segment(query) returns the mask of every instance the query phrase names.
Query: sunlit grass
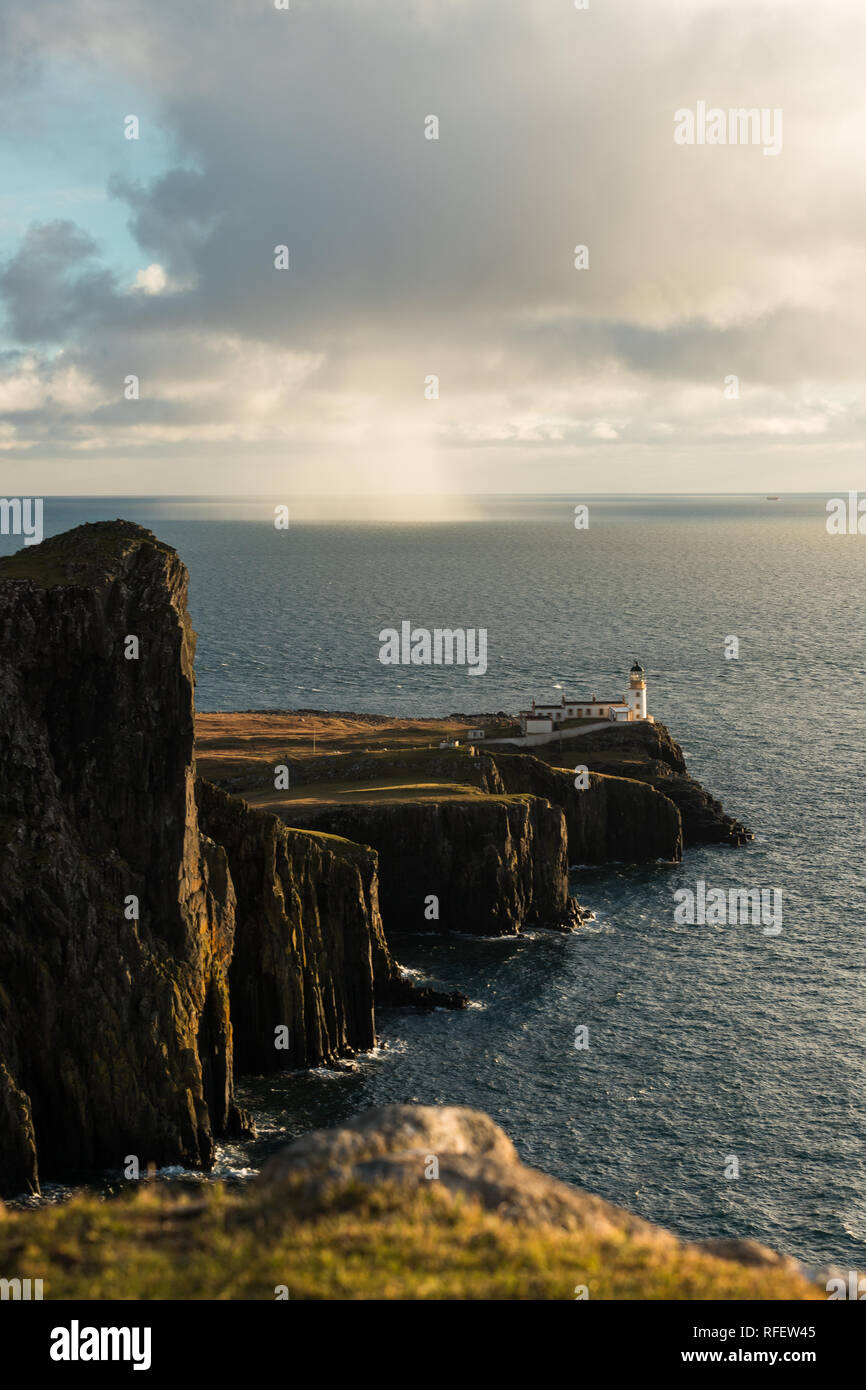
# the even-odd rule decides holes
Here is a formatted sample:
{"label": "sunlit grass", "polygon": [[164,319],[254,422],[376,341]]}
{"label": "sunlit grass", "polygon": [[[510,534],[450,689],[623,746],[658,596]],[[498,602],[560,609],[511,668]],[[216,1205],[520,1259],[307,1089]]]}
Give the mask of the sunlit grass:
{"label": "sunlit grass", "polygon": [[132,1195],[107,1201],[82,1195],[65,1204],[10,1215],[0,1223],[0,1277],[42,1278],[46,1299],[274,1299],[277,1287],[286,1285],[291,1299],[544,1299],[575,1299],[575,1288],[586,1285],[591,1299],[818,1299],[822,1294],[795,1276],[770,1269],[742,1267],[669,1242],[619,1233],[613,1237],[518,1225],[433,1189],[343,1187],[313,1202],[299,1186],[238,1195],[217,1185],[189,1199],[146,1183]]}

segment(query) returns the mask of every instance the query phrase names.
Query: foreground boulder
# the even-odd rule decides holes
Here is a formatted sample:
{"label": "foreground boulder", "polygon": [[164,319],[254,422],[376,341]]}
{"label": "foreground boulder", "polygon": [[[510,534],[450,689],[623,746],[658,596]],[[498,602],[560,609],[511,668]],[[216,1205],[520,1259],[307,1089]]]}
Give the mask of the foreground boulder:
{"label": "foreground boulder", "polygon": [[[249,1187],[200,1184],[193,1193],[162,1183],[139,1183],[109,1202],[86,1192],[61,1205],[11,1211],[0,1222],[0,1271],[39,1272],[45,1299],[276,1300],[518,1300],[820,1300],[826,1297],[825,1280],[808,1283],[790,1261],[725,1243],[724,1259],[599,1200],[523,1167],[502,1131],[483,1115],[468,1110],[398,1106],[357,1118],[342,1129],[298,1142],[293,1163]],[[437,1152],[441,1177],[425,1179]]]}
{"label": "foreground boulder", "polygon": [[224,852],[199,830],[194,797],[193,744],[194,635],[187,612],[187,572],[174,551],[137,525],[116,521],[83,526],[0,561],[0,1090],[0,1192],[35,1190],[42,1175],[137,1162],[208,1167],[217,1135],[241,1131],[245,1124],[233,1101],[228,976],[234,933],[235,900]]}
{"label": "foreground boulder", "polygon": [[502,1220],[534,1227],[550,1226],[620,1245],[627,1240],[640,1245],[655,1259],[708,1256],[745,1266],[773,1268],[806,1292],[802,1269],[797,1261],[750,1240],[722,1239],[685,1243],[672,1233],[590,1193],[566,1184],[522,1163],[508,1135],[484,1113],[463,1107],[411,1105],[388,1105],[354,1116],[338,1128],[308,1133],[269,1158],[254,1185],[265,1193],[299,1185],[308,1200],[334,1201],[340,1190],[387,1185],[431,1191],[476,1202]]}
{"label": "foreground boulder", "polygon": [[303,1177],[309,1189],[325,1193],[335,1184],[396,1182],[401,1185],[428,1187],[477,1200],[484,1207],[507,1219],[532,1224],[552,1224],[569,1230],[586,1229],[606,1236],[618,1231],[651,1235],[660,1245],[677,1246],[678,1238],[626,1211],[521,1163],[511,1140],[485,1113],[462,1107],[410,1105],[389,1105],[362,1112],[337,1129],[312,1131],[268,1159],[255,1182],[262,1188]]}

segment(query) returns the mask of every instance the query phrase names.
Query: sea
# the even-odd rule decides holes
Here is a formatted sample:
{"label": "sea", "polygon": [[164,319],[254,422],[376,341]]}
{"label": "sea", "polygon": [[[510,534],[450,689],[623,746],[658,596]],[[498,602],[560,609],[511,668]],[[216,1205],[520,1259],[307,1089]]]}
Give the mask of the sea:
{"label": "sea", "polygon": [[[221,1148],[216,1174],[241,1182],[287,1139],[388,1101],[466,1105],[486,1111],[511,1137],[524,1160],[691,1238],[749,1236],[814,1266],[866,1267],[866,808],[865,536],[828,533],[826,496],[528,496],[467,499],[448,520],[294,520],[278,531],[271,499],[44,499],[46,535],[88,520],[122,517],[145,524],[177,549],[191,571],[190,606],[198,636],[196,705],[204,711],[300,708],[410,715],[515,711],[534,698],[622,696],[633,660],[646,669],[648,708],[683,746],[690,772],[756,833],[748,846],[688,849],[682,864],[572,869],[572,890],[595,918],[572,936],[531,930],[513,939],[409,933],[394,938],[397,956],[418,980],[463,990],[473,1003],[464,1013],[383,1011],[379,1046],[353,1069],[241,1079],[241,1099],[256,1112],[259,1139]],[[383,666],[379,632],[407,620],[416,626],[487,629],[488,668]],[[709,887],[780,890],[783,922],[777,935],[751,924],[683,925],[674,921],[675,891]],[[575,526],[577,503],[588,506],[588,525]],[[18,549],[21,540],[3,536],[0,553]]]}

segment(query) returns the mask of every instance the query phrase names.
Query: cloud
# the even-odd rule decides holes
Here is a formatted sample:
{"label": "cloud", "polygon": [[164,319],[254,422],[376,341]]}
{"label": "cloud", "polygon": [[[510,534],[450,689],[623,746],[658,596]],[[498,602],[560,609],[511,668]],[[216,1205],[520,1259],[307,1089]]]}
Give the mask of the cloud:
{"label": "cloud", "polygon": [[[155,119],[169,133],[176,163],[150,179],[140,176],[135,142],[121,140],[105,186],[126,212],[145,267],[121,275],[87,229],[63,220],[33,227],[0,272],[8,335],[21,358],[0,398],[22,453],[61,458],[70,449],[154,458],[172,450],[181,490],[195,491],[216,448],[234,452],[240,487],[248,483],[244,445],[261,450],[257,476],[306,475],[325,450],[348,490],[363,476],[392,478],[401,446],[410,473],[472,488],[495,455],[503,488],[525,485],[527,450],[539,453],[532,488],[554,486],[562,475],[546,458],[624,460],[618,478],[639,480],[646,450],[664,451],[659,486],[708,486],[706,461],[743,439],[768,450],[784,439],[815,450],[815,464],[861,440],[865,197],[858,150],[866,129],[860,63],[866,20],[856,0],[838,0],[832,26],[812,3],[613,0],[580,13],[557,0],[505,7],[497,0],[298,0],[288,12],[231,0],[202,14],[192,0],[117,15],[108,0],[66,0],[37,0],[4,19],[7,77],[26,84],[35,64],[56,61],[126,79],[158,115],[142,122],[141,141],[151,138]],[[753,148],[683,148],[673,143],[673,112],[701,100],[720,105],[784,108],[784,152],[770,161]],[[738,403],[724,401],[723,382],[733,372],[743,383]],[[123,400],[125,374],[140,376],[141,400]],[[440,140],[423,138],[427,114],[439,116]],[[574,269],[575,245],[589,246],[589,269]],[[275,269],[275,246],[290,247],[290,269]],[[428,375],[441,378],[438,401],[423,397]]]}
{"label": "cloud", "polygon": [[162,265],[154,263],[147,267],[138,270],[131,289],[148,294],[160,294],[168,287],[168,278]]}

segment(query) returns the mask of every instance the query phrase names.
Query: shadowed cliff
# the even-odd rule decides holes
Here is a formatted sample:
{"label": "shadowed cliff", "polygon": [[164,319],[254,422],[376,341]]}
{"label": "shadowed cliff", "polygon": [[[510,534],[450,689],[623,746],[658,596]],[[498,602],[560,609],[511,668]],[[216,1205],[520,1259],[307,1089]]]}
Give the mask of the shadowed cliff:
{"label": "shadowed cliff", "polygon": [[0,1186],[5,1192],[36,1188],[39,1170],[47,1174],[99,1166],[119,1167],[133,1154],[141,1163],[210,1165],[215,1136],[243,1128],[232,1098],[232,1049],[227,974],[233,943],[235,902],[224,853],[199,831],[193,792],[193,661],[195,640],[186,610],[187,572],[175,553],[138,525],[116,522],[82,526],[0,562],[0,889]]}
{"label": "shadowed cliff", "polygon": [[[444,930],[491,935],[515,934],[526,924],[568,929],[582,918],[576,901],[569,897],[565,825],[562,809],[536,796],[465,796],[428,801],[405,800],[391,804],[363,802],[347,806],[324,806],[297,812],[287,807],[282,813],[290,823],[341,835],[372,845],[379,855],[381,911],[387,932]],[[436,898],[436,917],[430,916],[429,899]]]}
{"label": "shadowed cliff", "polygon": [[638,723],[595,730],[571,739],[564,737],[562,746],[541,752],[545,760],[561,764],[565,758],[584,765],[600,774],[644,782],[675,804],[682,816],[683,842],[685,846],[710,843],[742,845],[753,838],[752,830],[725,812],[719,801],[688,773],[682,749],[662,723],[650,724]]}
{"label": "shadowed cliff", "polygon": [[482,785],[491,791],[526,792],[543,796],[564,809],[567,834],[569,864],[639,863],[660,860],[676,862],[682,859],[683,836],[682,821],[676,804],[654,787],[635,779],[590,773],[587,785],[576,786],[575,772],[552,766],[529,754],[496,752],[477,758]]}
{"label": "shadowed cliff", "polygon": [[187,611],[188,574],[175,552],[143,528],[121,521],[82,526],[0,562],[0,639],[6,660],[0,668],[0,1193],[38,1191],[39,1178],[137,1163],[209,1168],[218,1136],[247,1132],[250,1123],[233,1102],[234,1028],[241,1067],[258,1071],[318,1065],[375,1045],[375,1004],[462,1007],[466,998],[412,986],[389,955],[379,914],[376,854],[334,837],[287,830],[278,819],[202,783],[196,805],[193,751],[194,636]]}
{"label": "shadowed cliff", "polygon": [[[379,910],[377,856],[371,849],[335,836],[287,828],[276,816],[257,809],[200,779],[196,792],[202,826],[226,851],[237,898],[235,945],[229,976],[236,1063],[240,1071],[268,1072],[289,1067],[312,1067],[371,1048],[376,1044],[375,1005],[380,1004],[461,1007],[467,1002],[463,995],[418,989],[404,979],[387,946]],[[279,1029],[286,1030],[277,1047],[274,1038]]]}

